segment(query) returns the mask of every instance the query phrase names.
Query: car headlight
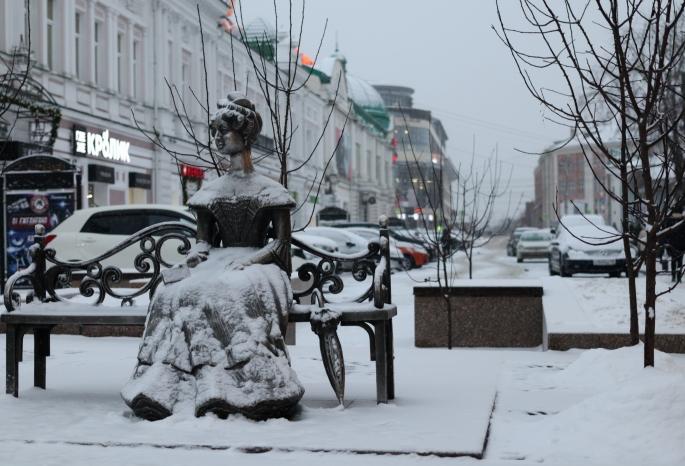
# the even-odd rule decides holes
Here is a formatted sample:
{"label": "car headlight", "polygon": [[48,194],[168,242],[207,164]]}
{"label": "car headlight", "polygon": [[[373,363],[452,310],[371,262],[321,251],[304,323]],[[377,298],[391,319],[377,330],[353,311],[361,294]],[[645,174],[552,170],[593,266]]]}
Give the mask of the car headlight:
{"label": "car headlight", "polygon": [[570,247],[566,252],[565,255],[569,258],[573,259],[582,258],[584,255],[583,251],[578,250]]}

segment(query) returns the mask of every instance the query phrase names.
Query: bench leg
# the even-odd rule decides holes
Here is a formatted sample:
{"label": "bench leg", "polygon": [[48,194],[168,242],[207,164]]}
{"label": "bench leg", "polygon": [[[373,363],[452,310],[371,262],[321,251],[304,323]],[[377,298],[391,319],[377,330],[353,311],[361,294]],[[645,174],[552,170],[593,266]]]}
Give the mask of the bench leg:
{"label": "bench leg", "polygon": [[386,322],[382,321],[374,323],[375,331],[376,375],[377,401],[379,403],[388,403],[388,370],[387,343],[387,329]]}
{"label": "bench leg", "polygon": [[17,362],[23,362],[23,335],[22,333],[22,337],[18,340],[16,344],[17,358]]}
{"label": "bench leg", "polygon": [[46,359],[49,350],[50,330],[49,328],[34,328],[34,386],[44,389],[46,388]]}
{"label": "bench leg", "polygon": [[6,335],[6,393],[18,398],[19,378],[19,363],[22,345],[24,330],[21,326],[11,324],[7,324]]}
{"label": "bench leg", "polygon": [[370,352],[370,361],[376,361],[375,350],[375,342],[374,331],[372,327],[366,322],[352,322],[350,323],[343,323],[340,325],[347,326],[356,326],[362,328],[367,334],[369,338]]}
{"label": "bench leg", "polygon": [[388,380],[387,385],[387,393],[388,399],[392,400],[395,398],[394,381],[394,353],[393,330],[392,318],[386,322],[386,345],[387,367]]}

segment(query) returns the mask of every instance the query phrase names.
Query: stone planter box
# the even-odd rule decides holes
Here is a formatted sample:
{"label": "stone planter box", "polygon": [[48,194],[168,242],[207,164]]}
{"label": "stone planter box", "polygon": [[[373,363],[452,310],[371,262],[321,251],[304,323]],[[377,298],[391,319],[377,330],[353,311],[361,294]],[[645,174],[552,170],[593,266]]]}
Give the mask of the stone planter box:
{"label": "stone planter box", "polygon": [[[548,333],[548,349],[563,351],[575,348],[580,349],[600,348],[611,349],[615,349],[630,345],[630,335],[625,333]],[[669,353],[685,353],[685,334],[671,334],[657,333],[655,339],[655,347],[657,350]],[[639,338],[644,341],[644,336],[642,333]]]}
{"label": "stone planter box", "polygon": [[[449,289],[452,306],[452,347],[535,347],[543,344],[543,325],[542,286],[535,283],[525,282],[518,285],[504,279],[501,286],[491,281],[484,285],[479,284],[475,281],[460,281]],[[445,300],[440,294],[440,289],[434,286],[414,287],[415,321],[415,346],[420,347],[447,347],[448,329],[448,321]]]}

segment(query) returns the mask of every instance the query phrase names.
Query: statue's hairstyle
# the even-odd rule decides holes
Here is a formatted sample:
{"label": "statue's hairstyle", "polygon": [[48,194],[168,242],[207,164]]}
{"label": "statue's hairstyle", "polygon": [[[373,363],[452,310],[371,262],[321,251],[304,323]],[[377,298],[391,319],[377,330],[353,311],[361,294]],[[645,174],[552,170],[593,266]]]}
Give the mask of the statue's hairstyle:
{"label": "statue's hairstyle", "polygon": [[217,104],[217,109],[210,122],[210,132],[212,137],[216,137],[216,133],[223,134],[231,130],[237,131],[243,135],[246,145],[251,146],[256,140],[262,128],[262,118],[256,110],[254,104],[246,97],[237,93],[229,93],[226,99],[220,99]]}

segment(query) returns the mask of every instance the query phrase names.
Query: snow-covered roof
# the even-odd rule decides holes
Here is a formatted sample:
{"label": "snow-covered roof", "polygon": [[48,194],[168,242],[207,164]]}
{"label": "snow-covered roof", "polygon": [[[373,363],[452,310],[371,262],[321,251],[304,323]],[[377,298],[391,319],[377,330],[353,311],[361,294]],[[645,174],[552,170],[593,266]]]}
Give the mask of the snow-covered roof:
{"label": "snow-covered roof", "polygon": [[347,76],[348,94],[353,101],[360,106],[366,109],[375,108],[385,111],[385,105],[383,99],[375,88],[365,80],[349,74]]}
{"label": "snow-covered roof", "polygon": [[277,32],[274,26],[266,21],[262,18],[257,18],[249,23],[245,28],[244,34],[248,39],[253,38],[263,39],[276,40],[277,36]]}
{"label": "snow-covered roof", "polygon": [[316,61],[316,69],[320,71],[329,77],[332,77],[333,71],[337,60],[335,56],[331,55],[331,56],[322,58]]}

